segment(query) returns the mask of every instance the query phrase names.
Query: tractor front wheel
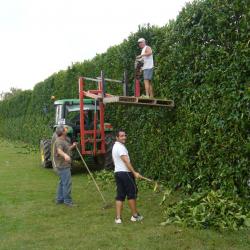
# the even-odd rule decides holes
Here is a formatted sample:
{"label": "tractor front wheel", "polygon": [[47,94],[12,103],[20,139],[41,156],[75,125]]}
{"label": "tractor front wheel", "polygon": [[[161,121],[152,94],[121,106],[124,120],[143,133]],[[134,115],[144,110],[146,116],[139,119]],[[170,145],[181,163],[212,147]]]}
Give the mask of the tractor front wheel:
{"label": "tractor front wheel", "polygon": [[52,164],[51,163],[51,140],[47,139],[45,139],[40,141],[40,150],[41,162],[41,166],[45,168],[51,168]]}

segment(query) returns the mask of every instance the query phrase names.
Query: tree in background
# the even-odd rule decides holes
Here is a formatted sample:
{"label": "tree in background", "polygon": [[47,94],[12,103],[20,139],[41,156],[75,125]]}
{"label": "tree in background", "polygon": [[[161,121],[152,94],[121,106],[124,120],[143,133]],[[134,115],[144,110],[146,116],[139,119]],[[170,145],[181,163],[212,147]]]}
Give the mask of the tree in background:
{"label": "tree in background", "polygon": [[17,88],[11,87],[9,91],[7,92],[1,92],[0,96],[0,100],[8,100],[15,96],[17,96],[20,92],[21,94],[22,90]]}

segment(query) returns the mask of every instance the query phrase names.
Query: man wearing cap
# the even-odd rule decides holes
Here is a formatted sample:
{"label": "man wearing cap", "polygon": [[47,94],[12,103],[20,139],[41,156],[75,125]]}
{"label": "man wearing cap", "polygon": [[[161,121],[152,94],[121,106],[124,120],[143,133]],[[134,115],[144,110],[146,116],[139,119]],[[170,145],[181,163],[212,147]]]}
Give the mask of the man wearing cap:
{"label": "man wearing cap", "polygon": [[154,96],[152,85],[153,69],[154,66],[152,50],[150,46],[146,45],[146,42],[144,38],[140,38],[138,41],[139,46],[142,50],[141,53],[142,54],[136,57],[138,58],[142,58],[144,63],[143,64],[142,71],[143,69],[143,75],[145,88],[146,96],[151,98],[155,97]]}
{"label": "man wearing cap", "polygon": [[76,147],[76,142],[71,145],[67,137],[68,129],[66,126],[61,125],[56,128],[56,133],[57,137],[54,144],[53,145],[53,165],[55,168],[58,174],[60,179],[58,184],[56,200],[56,204],[63,204],[63,203],[68,206],[73,206],[73,204],[71,196],[71,188],[72,184],[71,179],[71,162],[70,151],[74,148]]}

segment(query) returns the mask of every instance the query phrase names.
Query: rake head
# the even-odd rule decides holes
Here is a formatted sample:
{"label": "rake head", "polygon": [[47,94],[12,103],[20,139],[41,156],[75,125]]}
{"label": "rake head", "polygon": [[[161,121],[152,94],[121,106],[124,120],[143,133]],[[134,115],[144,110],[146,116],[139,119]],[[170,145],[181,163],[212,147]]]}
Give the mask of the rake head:
{"label": "rake head", "polygon": [[109,209],[113,207],[113,204],[111,203],[105,203],[102,208],[103,209]]}

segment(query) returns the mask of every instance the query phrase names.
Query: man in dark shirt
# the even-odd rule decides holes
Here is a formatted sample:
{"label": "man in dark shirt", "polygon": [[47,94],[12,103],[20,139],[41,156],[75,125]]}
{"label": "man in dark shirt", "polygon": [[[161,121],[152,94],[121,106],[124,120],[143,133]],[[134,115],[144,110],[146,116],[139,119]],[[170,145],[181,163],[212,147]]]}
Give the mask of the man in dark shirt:
{"label": "man in dark shirt", "polygon": [[73,204],[71,196],[71,188],[72,184],[71,177],[71,162],[70,151],[77,146],[75,142],[72,146],[68,140],[67,133],[67,127],[63,126],[58,126],[56,129],[57,138],[54,144],[53,157],[53,164],[56,169],[60,179],[57,190],[57,194],[56,201],[57,204],[61,204],[63,203],[69,206],[73,206]]}

